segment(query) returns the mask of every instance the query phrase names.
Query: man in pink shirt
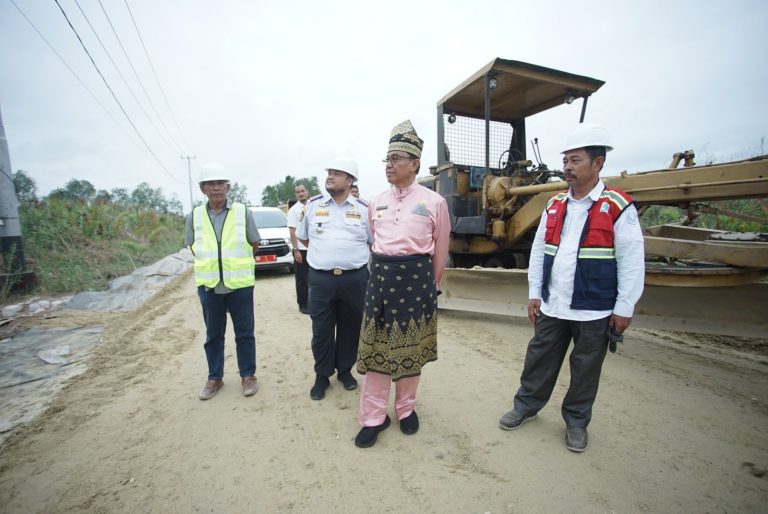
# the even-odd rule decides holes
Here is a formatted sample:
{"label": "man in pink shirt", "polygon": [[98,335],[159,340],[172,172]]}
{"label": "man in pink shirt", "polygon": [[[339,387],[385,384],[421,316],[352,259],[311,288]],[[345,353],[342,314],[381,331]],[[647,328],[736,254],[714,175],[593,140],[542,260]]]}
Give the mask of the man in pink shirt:
{"label": "man in pink shirt", "polygon": [[395,408],[402,432],[409,435],[418,432],[419,421],[415,408],[415,399],[422,366],[437,359],[437,292],[447,263],[450,222],[446,201],[442,196],[416,183],[423,143],[408,120],[392,129],[385,165],[387,180],[393,187],[373,198],[369,203],[368,216],[373,238],[370,277],[367,285],[357,367],[362,378],[359,419],[362,428],[355,438],[356,447],[366,448],[374,445],[380,432],[389,426],[391,420],[387,414],[391,383],[396,383]]}

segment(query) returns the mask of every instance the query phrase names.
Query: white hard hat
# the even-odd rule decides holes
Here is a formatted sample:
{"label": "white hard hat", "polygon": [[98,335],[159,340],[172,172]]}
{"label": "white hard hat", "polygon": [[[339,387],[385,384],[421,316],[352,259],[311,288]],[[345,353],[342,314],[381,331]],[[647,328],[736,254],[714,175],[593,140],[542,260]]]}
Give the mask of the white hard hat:
{"label": "white hard hat", "polygon": [[340,159],[333,162],[332,165],[326,168],[325,167],[326,171],[335,170],[341,171],[346,173],[352,176],[356,181],[358,178],[358,169],[357,164],[353,161]]}
{"label": "white hard hat", "polygon": [[230,181],[230,178],[224,167],[217,163],[214,162],[208,163],[202,166],[200,170],[198,183],[204,183],[202,182],[223,180]]}
{"label": "white hard hat", "polygon": [[607,152],[613,149],[607,130],[603,126],[592,123],[580,123],[577,127],[566,140],[566,145],[561,154],[567,151],[590,146],[598,146],[605,147]]}

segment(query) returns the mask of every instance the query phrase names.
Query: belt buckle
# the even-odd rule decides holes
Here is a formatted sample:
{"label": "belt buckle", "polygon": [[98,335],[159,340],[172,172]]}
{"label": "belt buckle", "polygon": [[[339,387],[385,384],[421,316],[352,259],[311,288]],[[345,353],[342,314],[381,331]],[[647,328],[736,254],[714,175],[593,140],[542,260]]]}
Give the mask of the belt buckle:
{"label": "belt buckle", "polygon": [[343,271],[342,269],[338,268],[334,268],[332,271],[333,275],[338,276],[342,275]]}

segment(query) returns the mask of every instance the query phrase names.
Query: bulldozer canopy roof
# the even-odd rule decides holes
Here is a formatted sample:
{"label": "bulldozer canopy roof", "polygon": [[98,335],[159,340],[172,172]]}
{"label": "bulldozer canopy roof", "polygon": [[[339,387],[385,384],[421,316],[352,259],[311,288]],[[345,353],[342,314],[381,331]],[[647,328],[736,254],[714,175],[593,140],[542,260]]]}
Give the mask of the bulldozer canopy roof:
{"label": "bulldozer canopy roof", "polygon": [[604,81],[517,61],[496,58],[478,71],[439,101],[437,106],[443,106],[444,113],[451,113],[484,119],[484,86],[485,76],[489,73],[497,79],[497,87],[491,91],[491,119],[503,121],[528,117],[563,103],[567,95],[572,94],[575,98],[587,96],[596,91],[603,85]]}

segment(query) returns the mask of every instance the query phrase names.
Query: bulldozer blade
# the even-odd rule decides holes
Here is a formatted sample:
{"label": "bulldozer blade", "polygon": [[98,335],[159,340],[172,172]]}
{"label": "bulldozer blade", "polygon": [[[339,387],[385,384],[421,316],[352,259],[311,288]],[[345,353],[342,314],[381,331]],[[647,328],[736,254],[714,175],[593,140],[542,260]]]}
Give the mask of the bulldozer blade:
{"label": "bulldozer blade", "polygon": [[[758,282],[728,287],[670,287],[655,285],[646,285],[642,297],[636,306],[632,326],[636,327],[689,332],[765,338],[768,334],[768,282]],[[527,317],[528,287],[526,270],[476,268],[472,269],[448,268],[444,274],[438,308],[443,309],[522,317]]]}

